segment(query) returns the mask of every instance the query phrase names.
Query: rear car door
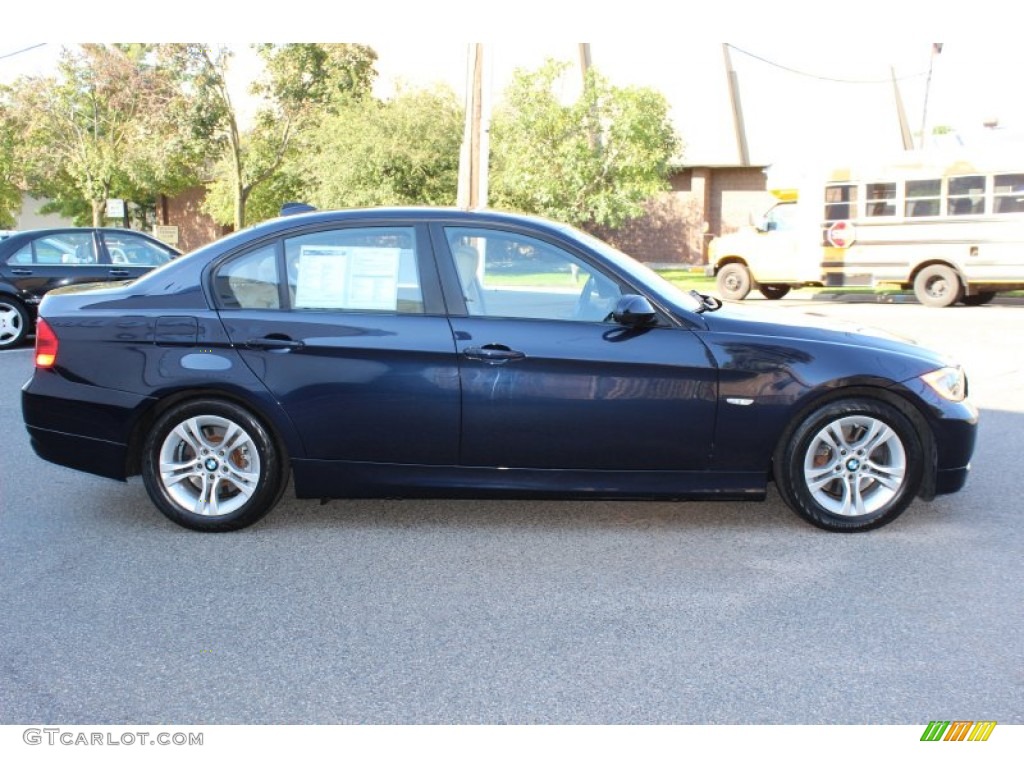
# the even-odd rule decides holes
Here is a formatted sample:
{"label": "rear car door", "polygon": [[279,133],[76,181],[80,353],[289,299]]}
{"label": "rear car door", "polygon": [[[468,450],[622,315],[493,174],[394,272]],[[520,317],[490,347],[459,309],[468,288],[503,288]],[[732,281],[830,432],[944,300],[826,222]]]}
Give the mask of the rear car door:
{"label": "rear car door", "polygon": [[426,230],[413,224],[372,224],[333,225],[274,239],[216,266],[211,280],[224,328],[245,362],[275,396],[303,437],[308,459],[406,464],[455,464],[457,456],[459,409],[458,374],[451,331],[445,313]]}
{"label": "rear car door", "polygon": [[143,275],[154,268],[163,265],[179,254],[177,251],[166,245],[139,233],[123,230],[101,230],[99,239],[102,247],[103,260],[109,264],[109,274],[111,279],[134,279]]}

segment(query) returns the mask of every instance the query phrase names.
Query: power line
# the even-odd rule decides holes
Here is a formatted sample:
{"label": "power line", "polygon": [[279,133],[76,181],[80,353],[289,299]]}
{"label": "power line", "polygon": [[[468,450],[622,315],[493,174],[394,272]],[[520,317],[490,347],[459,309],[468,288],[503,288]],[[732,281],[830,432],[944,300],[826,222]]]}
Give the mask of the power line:
{"label": "power line", "polygon": [[[848,79],[819,75],[790,67],[768,59],[756,54],[726,43],[728,47],[740,53],[773,67],[801,76],[817,80],[847,84],[883,84],[892,82],[892,78],[888,77],[876,79]],[[918,73],[897,78],[897,80],[906,80],[926,76],[926,72]]]}
{"label": "power line", "polygon": [[40,43],[19,50],[4,54],[0,54],[0,59],[4,59],[12,57],[47,45],[47,43]]}

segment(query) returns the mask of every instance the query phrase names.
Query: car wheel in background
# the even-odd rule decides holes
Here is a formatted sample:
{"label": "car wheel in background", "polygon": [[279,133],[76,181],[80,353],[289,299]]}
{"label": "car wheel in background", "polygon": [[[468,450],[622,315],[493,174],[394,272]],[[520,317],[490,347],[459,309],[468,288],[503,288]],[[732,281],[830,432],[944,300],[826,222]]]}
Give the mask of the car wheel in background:
{"label": "car wheel in background", "polygon": [[200,531],[231,531],[251,525],[269,513],[280,498],[287,482],[287,473],[281,453],[267,430],[245,409],[227,401],[199,400],[176,405],[163,414],[150,430],[144,446],[142,472],[147,492],[163,514],[180,525]]}
{"label": "car wheel in background", "polygon": [[915,295],[921,304],[932,307],[950,307],[962,298],[964,289],[956,272],[950,267],[940,264],[933,264],[921,270],[916,277],[914,283],[914,289]]}
{"label": "car wheel in background", "polygon": [[30,324],[26,310],[18,300],[0,296],[0,349],[14,347],[21,343],[29,332]]}
{"label": "car wheel in background", "polygon": [[737,263],[729,263],[719,269],[717,276],[717,288],[722,298],[737,301],[745,299],[750,292],[752,285],[751,275],[745,265]]}
{"label": "car wheel in background", "polygon": [[777,300],[781,299],[789,293],[791,289],[789,285],[769,284],[761,284],[758,288],[759,292],[767,299],[772,300]]}
{"label": "car wheel in background", "polygon": [[970,295],[962,295],[961,302],[967,306],[981,306],[989,303],[996,297],[996,292],[992,291],[988,291]]}
{"label": "car wheel in background", "polygon": [[780,444],[775,461],[775,477],[781,497],[804,519],[825,530],[845,532],[870,530],[889,523],[901,514],[916,496],[923,477],[924,457],[920,438],[910,420],[894,407],[882,402],[868,399],[847,399],[826,404],[814,411]]}

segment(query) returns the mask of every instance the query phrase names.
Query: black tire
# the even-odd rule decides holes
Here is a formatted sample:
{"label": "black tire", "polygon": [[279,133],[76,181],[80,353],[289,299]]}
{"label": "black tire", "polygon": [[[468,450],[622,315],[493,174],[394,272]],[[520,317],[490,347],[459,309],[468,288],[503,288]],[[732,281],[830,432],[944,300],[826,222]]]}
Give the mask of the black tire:
{"label": "black tire", "polygon": [[800,517],[825,530],[840,532],[866,531],[886,525],[898,517],[916,497],[923,478],[924,460],[921,438],[911,421],[895,407],[879,401],[858,398],[837,401],[823,405],[809,415],[780,443],[775,456],[774,473],[780,496]]}
{"label": "black tire", "polygon": [[31,329],[31,325],[26,308],[17,300],[4,296],[0,296],[0,350],[17,346],[23,342]]}
{"label": "black tire", "polygon": [[970,295],[962,295],[961,302],[967,306],[981,306],[989,303],[996,297],[996,292],[992,291],[986,291]]}
{"label": "black tire", "polygon": [[[282,453],[266,428],[246,409],[226,401],[207,399],[188,402],[172,407],[159,418],[149,432],[143,448],[142,475],[149,496],[164,515],[179,525],[198,531],[219,532],[236,530],[252,525],[271,511],[283,494],[289,476]],[[230,443],[224,451],[219,448],[226,439]]]}
{"label": "black tire", "polygon": [[745,265],[738,263],[729,263],[719,269],[716,282],[719,293],[722,298],[737,301],[745,299],[752,289],[752,280],[749,272]]}
{"label": "black tire", "polygon": [[775,284],[760,284],[758,288],[759,292],[767,299],[772,300],[779,300],[786,296],[791,291],[791,286]]}
{"label": "black tire", "polygon": [[959,277],[953,268],[940,264],[933,264],[921,270],[917,275],[914,282],[914,292],[919,302],[925,306],[942,308],[951,306],[961,299],[964,289]]}

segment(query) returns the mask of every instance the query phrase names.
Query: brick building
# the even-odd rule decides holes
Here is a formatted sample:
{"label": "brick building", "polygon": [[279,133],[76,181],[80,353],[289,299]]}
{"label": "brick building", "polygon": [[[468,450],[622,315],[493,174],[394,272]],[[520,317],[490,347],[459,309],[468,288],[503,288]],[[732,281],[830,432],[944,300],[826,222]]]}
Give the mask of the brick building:
{"label": "brick building", "polygon": [[218,239],[231,231],[231,227],[217,224],[209,215],[202,210],[202,204],[206,191],[202,185],[196,185],[173,197],[161,195],[157,198],[157,225],[177,227],[178,237],[175,246],[183,252],[187,252]]}
{"label": "brick building", "polygon": [[651,263],[674,263],[697,265],[705,263],[708,241],[714,236],[730,232],[750,223],[750,216],[767,210],[776,200],[766,191],[765,167],[721,166],[682,167],[670,178],[671,190],[649,203],[647,214],[614,231],[598,230],[593,233],[641,261]]}

